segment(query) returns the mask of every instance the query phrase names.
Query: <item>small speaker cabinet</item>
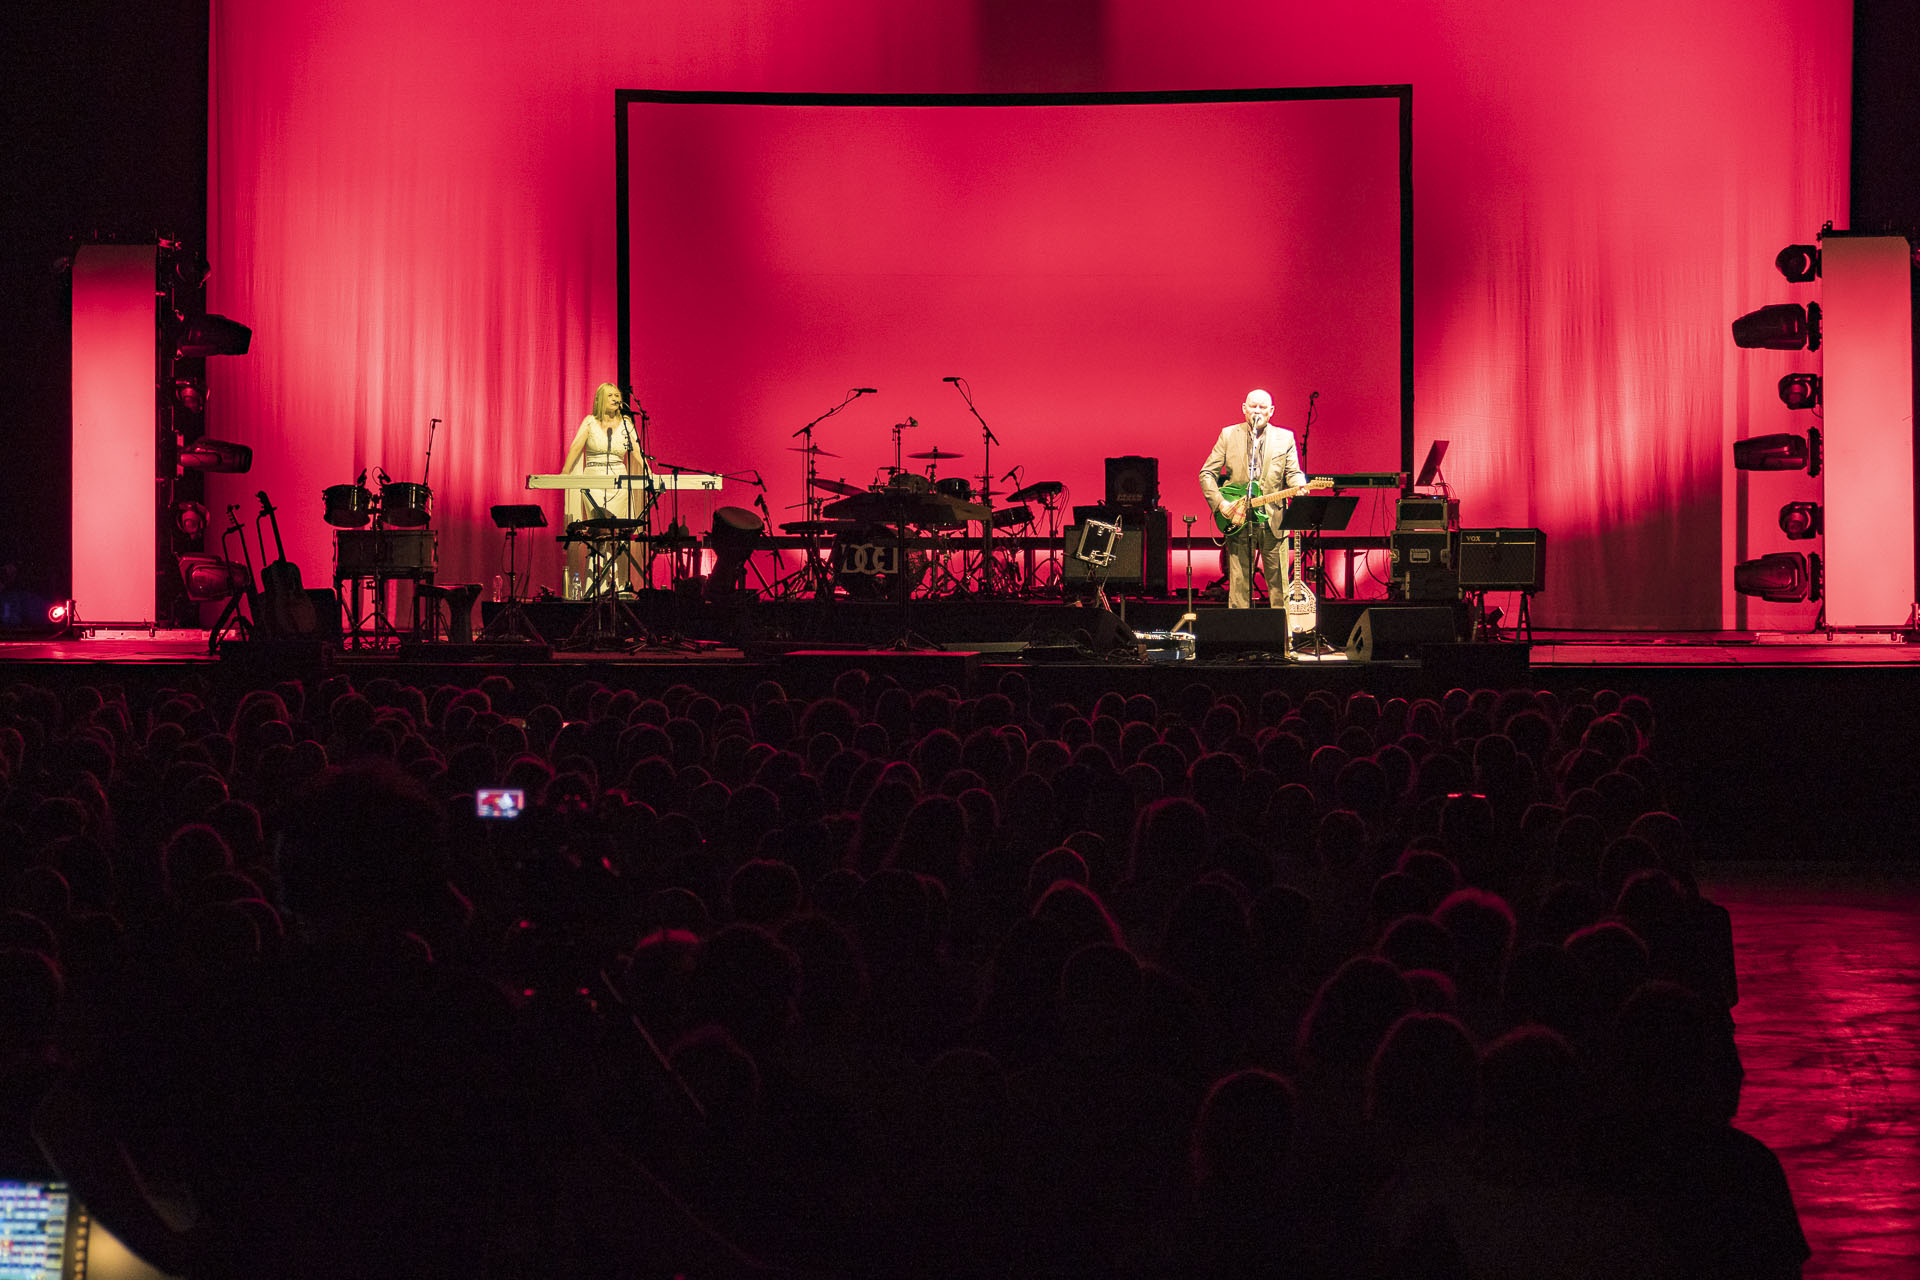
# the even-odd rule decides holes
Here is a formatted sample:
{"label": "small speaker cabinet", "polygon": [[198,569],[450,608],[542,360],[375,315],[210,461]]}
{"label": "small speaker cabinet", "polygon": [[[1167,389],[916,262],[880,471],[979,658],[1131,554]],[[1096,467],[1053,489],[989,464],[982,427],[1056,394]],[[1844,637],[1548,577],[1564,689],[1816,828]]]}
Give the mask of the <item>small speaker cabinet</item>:
{"label": "small speaker cabinet", "polygon": [[1539,529],[1492,528],[1460,530],[1457,563],[1459,586],[1466,591],[1514,591],[1538,593],[1544,590],[1545,534]]}
{"label": "small speaker cabinet", "polygon": [[1105,459],[1106,504],[1138,511],[1159,506],[1158,457],[1130,455]]}

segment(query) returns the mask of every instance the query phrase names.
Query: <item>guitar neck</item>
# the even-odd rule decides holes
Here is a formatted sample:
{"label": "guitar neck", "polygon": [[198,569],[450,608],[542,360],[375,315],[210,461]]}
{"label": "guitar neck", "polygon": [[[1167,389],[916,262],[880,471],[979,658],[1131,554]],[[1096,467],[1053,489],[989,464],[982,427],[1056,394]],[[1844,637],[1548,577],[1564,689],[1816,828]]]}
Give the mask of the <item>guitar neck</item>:
{"label": "guitar neck", "polygon": [[1255,508],[1303,495],[1316,488],[1328,487],[1316,481],[1305,485],[1293,487],[1262,495],[1249,500],[1249,508]]}

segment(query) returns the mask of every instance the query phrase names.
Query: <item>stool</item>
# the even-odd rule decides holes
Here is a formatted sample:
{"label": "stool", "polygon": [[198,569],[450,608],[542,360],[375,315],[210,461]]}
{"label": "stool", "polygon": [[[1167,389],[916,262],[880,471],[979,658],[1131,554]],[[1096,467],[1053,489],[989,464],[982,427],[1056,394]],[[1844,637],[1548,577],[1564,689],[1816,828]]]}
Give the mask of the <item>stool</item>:
{"label": "stool", "polygon": [[472,619],[473,607],[483,588],[480,584],[433,584],[424,582],[417,585],[416,597],[426,608],[425,628],[427,641],[440,641],[441,603],[445,602],[447,613],[447,631],[445,639],[451,643],[470,644],[474,642],[474,632]]}

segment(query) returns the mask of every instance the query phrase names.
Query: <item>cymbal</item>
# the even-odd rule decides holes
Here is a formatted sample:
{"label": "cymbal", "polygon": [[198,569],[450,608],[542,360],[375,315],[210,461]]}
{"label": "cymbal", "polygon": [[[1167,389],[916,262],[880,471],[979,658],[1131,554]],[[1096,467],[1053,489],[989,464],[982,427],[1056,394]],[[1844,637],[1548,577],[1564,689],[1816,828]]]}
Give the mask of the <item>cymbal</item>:
{"label": "cymbal", "polygon": [[789,446],[786,451],[811,453],[817,456],[830,457],[841,457],[836,453],[826,450],[818,446]]}
{"label": "cymbal", "polygon": [[868,490],[839,480],[831,480],[823,478],[816,478],[812,483],[813,487],[850,497],[867,494]]}
{"label": "cymbal", "polygon": [[915,453],[907,455],[913,459],[935,460],[945,460],[959,458],[965,456],[964,453],[944,451],[937,448],[928,451]]}
{"label": "cymbal", "polygon": [[1065,490],[1063,483],[1055,481],[1042,481],[1024,487],[1008,495],[1008,502],[1024,502],[1056,496]]}

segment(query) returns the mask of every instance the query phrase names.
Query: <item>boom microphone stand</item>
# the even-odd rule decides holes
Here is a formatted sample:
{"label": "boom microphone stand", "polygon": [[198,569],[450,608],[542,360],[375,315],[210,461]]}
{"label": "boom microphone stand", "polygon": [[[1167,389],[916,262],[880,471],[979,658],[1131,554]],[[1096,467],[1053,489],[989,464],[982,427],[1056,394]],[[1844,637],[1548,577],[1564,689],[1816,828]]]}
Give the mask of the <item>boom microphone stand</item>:
{"label": "boom microphone stand", "polygon": [[980,593],[985,595],[994,593],[992,547],[994,529],[992,495],[993,472],[991,460],[991,447],[999,442],[985,419],[977,410],[964,379],[950,375],[942,380],[952,385],[962,397],[968,410],[980,424],[983,440],[983,469],[979,503],[988,510],[988,518],[983,522],[980,542],[981,564]]}

